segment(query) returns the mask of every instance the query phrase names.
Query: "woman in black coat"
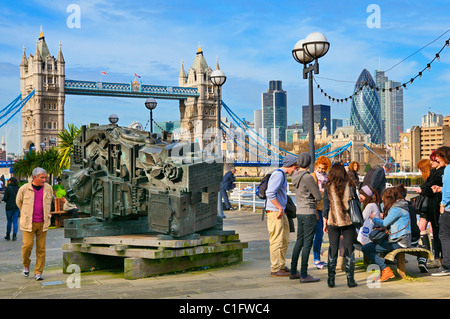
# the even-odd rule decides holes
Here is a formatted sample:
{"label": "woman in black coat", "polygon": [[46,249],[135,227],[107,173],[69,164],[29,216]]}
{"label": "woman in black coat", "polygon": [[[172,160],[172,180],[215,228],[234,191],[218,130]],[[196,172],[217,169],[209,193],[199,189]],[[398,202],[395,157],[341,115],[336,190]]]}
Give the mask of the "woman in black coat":
{"label": "woman in black coat", "polygon": [[16,196],[19,189],[18,182],[15,177],[11,177],[9,181],[9,185],[6,187],[3,199],[6,203],[6,207],[5,207],[7,218],[7,229],[5,239],[10,240],[11,229],[13,230],[13,234],[12,239],[13,241],[17,239],[18,226],[18,219],[20,211],[16,204]]}
{"label": "woman in black coat", "polygon": [[430,265],[432,267],[439,267],[440,260],[442,257],[442,252],[441,243],[439,237],[439,208],[442,197],[442,193],[434,193],[431,187],[432,185],[443,186],[442,178],[446,164],[442,162],[442,164],[437,158],[433,152],[430,157],[433,167],[428,178],[424,183],[420,185],[421,193],[428,198],[427,209],[425,215],[428,221],[431,223],[433,236],[432,244],[433,248],[435,263]]}

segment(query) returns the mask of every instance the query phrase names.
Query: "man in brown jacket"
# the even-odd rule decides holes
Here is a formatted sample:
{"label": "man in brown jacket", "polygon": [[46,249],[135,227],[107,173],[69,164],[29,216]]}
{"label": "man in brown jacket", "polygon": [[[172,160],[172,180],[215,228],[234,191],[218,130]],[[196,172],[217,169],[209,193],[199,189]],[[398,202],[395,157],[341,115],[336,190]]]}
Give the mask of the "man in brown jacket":
{"label": "man in brown jacket", "polygon": [[24,277],[29,277],[29,267],[31,262],[30,257],[34,242],[36,236],[36,263],[34,272],[35,276],[35,280],[43,280],[42,274],[45,264],[45,255],[46,237],[47,231],[51,221],[51,206],[53,195],[53,189],[46,181],[47,177],[47,173],[43,168],[37,167],[32,171],[32,182],[24,185],[19,189],[16,199],[16,203],[21,212],[20,221],[20,228],[23,232],[23,244],[22,248],[23,270]]}

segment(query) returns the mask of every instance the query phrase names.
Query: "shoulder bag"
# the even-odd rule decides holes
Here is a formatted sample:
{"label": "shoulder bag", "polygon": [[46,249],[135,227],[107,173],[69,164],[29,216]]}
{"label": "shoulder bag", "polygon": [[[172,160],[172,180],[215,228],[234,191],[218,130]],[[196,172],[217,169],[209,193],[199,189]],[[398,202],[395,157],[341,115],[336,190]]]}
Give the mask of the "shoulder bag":
{"label": "shoulder bag", "polygon": [[403,228],[396,232],[392,233],[387,229],[382,227],[374,227],[372,231],[369,235],[369,239],[374,243],[376,244],[380,244],[383,240],[389,237],[390,235],[395,234],[403,230],[408,226],[410,222],[410,217],[407,224],[404,228]]}
{"label": "shoulder bag", "polygon": [[349,201],[349,213],[352,224],[358,229],[363,226],[364,222],[361,209],[360,202],[358,198],[354,189],[353,190],[353,194]]}

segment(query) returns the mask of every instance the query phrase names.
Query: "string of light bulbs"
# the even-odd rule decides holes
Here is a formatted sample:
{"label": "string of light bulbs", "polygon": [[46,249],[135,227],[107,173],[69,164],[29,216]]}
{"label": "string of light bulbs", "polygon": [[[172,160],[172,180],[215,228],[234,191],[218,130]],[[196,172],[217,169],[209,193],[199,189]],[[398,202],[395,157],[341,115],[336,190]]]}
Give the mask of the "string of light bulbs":
{"label": "string of light bulbs", "polygon": [[[359,89],[361,92],[367,85],[371,89],[375,89],[383,92],[387,91],[391,92],[394,90],[398,91],[402,88],[407,89],[407,84],[412,85],[418,76],[420,80],[422,76],[424,71],[428,69],[430,72],[431,68],[431,64],[437,60],[439,63],[440,59],[440,55],[444,48],[450,46],[450,38],[445,41],[445,43],[442,48],[436,53],[434,57],[422,70],[418,72],[418,74],[411,78],[409,81],[405,82],[398,86],[391,88],[384,88],[374,87],[366,82],[362,83],[361,87]],[[356,91],[351,95],[345,98],[336,98],[325,92],[317,81],[315,76],[313,79],[317,85],[317,89],[319,89],[321,94],[328,98],[332,102],[342,103],[353,99],[353,96],[355,96],[359,93]]]}

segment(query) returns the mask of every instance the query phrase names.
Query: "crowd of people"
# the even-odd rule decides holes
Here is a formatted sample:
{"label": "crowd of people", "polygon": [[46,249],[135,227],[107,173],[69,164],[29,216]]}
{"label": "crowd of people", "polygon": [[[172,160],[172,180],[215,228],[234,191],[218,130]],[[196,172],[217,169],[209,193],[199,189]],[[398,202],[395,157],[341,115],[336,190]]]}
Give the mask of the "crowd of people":
{"label": "crowd of people", "polygon": [[[334,288],[336,270],[339,266],[339,257],[343,261],[348,287],[357,287],[354,277],[355,262],[354,253],[355,242],[360,241],[364,255],[381,269],[381,282],[391,279],[395,275],[379,253],[386,253],[399,248],[422,247],[432,251],[434,258],[431,262],[423,258],[418,258],[418,266],[421,272],[428,273],[430,268],[440,268],[430,275],[437,276],[450,275],[450,147],[442,146],[432,153],[429,160],[422,160],[417,164],[424,182],[414,190],[421,198],[422,206],[414,205],[406,199],[407,192],[402,184],[385,189],[387,175],[392,167],[390,163],[368,172],[361,184],[358,173],[360,164],[352,161],[347,170],[341,162],[332,164],[327,157],[321,156],[314,163],[315,171],[311,173],[309,169],[312,162],[310,154],[304,152],[297,156],[288,155],[283,158],[282,167],[272,172],[267,185],[265,207],[269,237],[270,263],[270,275],[274,277],[288,277],[304,283],[321,281],[308,273],[308,262],[312,248],[315,267],[319,269],[327,268],[328,274],[327,285]],[[19,227],[23,232],[22,260],[24,276],[29,276],[30,255],[36,239],[36,263],[34,271],[36,280],[41,280],[45,262],[45,248],[46,236],[51,220],[52,187],[46,182],[47,174],[43,168],[34,168],[32,175],[32,181],[20,187],[16,178],[10,178],[2,200],[6,202],[7,227],[5,240],[16,240]],[[295,189],[297,229],[297,238],[293,248],[290,269],[286,263],[291,227],[285,211],[288,202],[287,187],[288,176],[292,176],[292,183]],[[364,227],[355,227],[349,214],[349,201],[351,197],[360,199]],[[381,227],[388,229],[389,236],[376,243],[366,239],[363,243],[362,239],[366,222],[370,229]],[[221,189],[227,211],[232,208],[228,200],[227,191],[233,188],[235,168],[226,174]],[[327,262],[321,260],[322,240],[326,232],[329,242]]]}
{"label": "crowd of people", "polygon": [[[347,170],[341,162],[331,164],[328,158],[321,156],[315,161],[315,171],[309,174],[309,167],[312,159],[308,153],[302,153],[296,157],[288,154],[284,159],[282,168],[273,173],[268,183],[266,211],[269,235],[271,270],[270,275],[274,277],[286,276],[292,279],[298,279],[303,283],[320,281],[308,274],[308,261],[312,248],[315,267],[321,269],[327,267],[328,271],[327,285],[334,288],[336,269],[340,266],[339,257],[343,262],[342,267],[346,273],[348,287],[357,287],[354,277],[355,262],[354,253],[355,243],[360,241],[362,252],[369,261],[377,265],[381,271],[380,282],[394,278],[394,274],[381,255],[400,248],[421,247],[432,251],[434,258],[431,262],[422,257],[418,259],[418,266],[421,272],[428,273],[430,268],[440,268],[432,276],[450,275],[450,165],[450,147],[442,146],[431,155],[430,160],[418,162],[418,168],[422,172],[423,182],[415,191],[426,199],[426,206],[417,207],[416,201],[407,200],[407,189],[401,184],[386,189],[386,175],[392,170],[392,164],[386,162],[383,166],[368,171],[361,183],[358,174],[361,166],[356,162],[351,162]],[[297,238],[293,249],[290,269],[286,264],[286,254],[288,249],[290,229],[287,216],[284,212],[287,194],[287,175],[292,175],[292,183],[295,188],[295,194],[297,209]],[[359,198],[363,220],[368,229],[353,224],[349,214],[349,198]],[[380,241],[373,242],[365,232],[378,228],[385,229],[387,236]],[[327,263],[321,260],[321,246],[324,233],[328,234],[329,245]]]}

